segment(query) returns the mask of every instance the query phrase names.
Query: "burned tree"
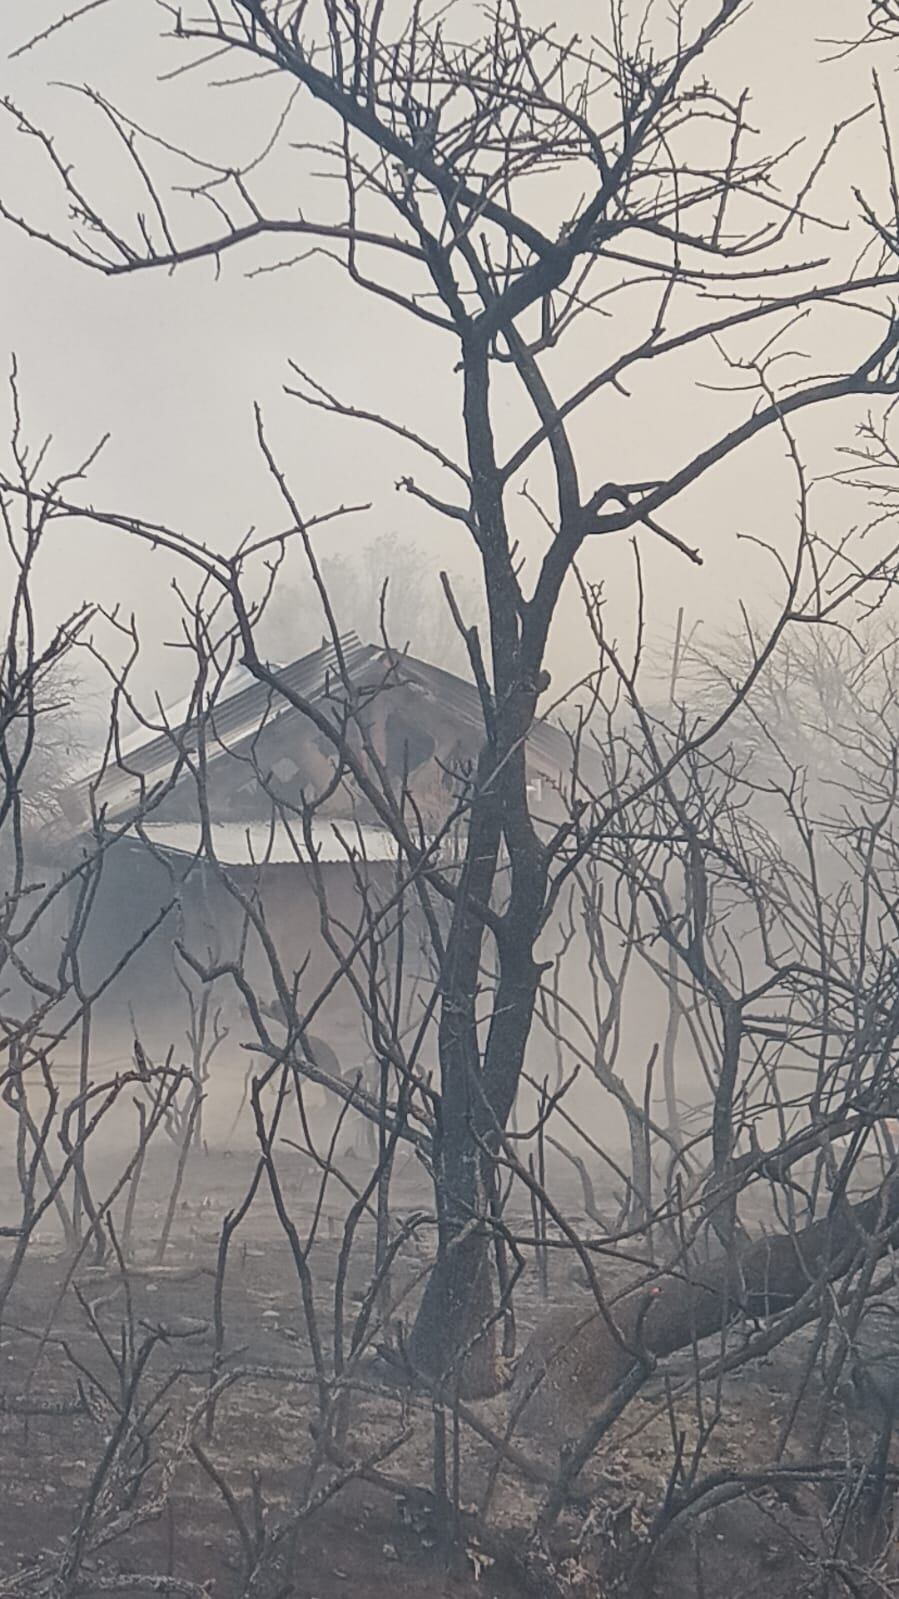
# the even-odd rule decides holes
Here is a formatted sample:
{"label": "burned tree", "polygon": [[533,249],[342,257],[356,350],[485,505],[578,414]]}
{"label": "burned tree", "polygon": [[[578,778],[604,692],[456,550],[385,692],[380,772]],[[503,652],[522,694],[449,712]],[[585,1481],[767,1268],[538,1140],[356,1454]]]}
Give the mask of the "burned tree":
{"label": "burned tree", "polygon": [[[668,11],[654,6],[635,24],[615,5],[602,37],[589,43],[531,20],[527,6],[504,0],[482,34],[470,34],[466,17],[356,3],[288,7],[263,0],[235,0],[169,16],[173,49],[196,94],[210,58],[235,95],[260,71],[281,97],[274,149],[296,128],[308,167],[302,211],[274,212],[258,190],[258,163],[200,168],[163,125],[157,132],[203,218],[199,237],[164,193],[158,145],[104,95],[83,91],[130,159],[138,200],[125,227],[84,186],[24,108],[5,108],[48,158],[73,221],[68,231],[0,202],[6,220],[84,267],[114,276],[221,264],[240,250],[281,248],[285,237],[328,249],[335,269],[445,355],[444,378],[457,402],[462,443],[458,457],[422,425],[361,407],[294,367],[287,392],[350,426],[375,428],[423,462],[424,478],[404,470],[399,488],[456,535],[473,541],[483,576],[487,637],[455,610],[481,700],[484,738],[476,769],[460,789],[467,836],[460,870],[439,863],[375,750],[365,745],[363,708],[347,680],[340,712],[323,713],[266,666],[253,640],[257,609],[246,597],[253,566],[295,536],[303,543],[340,663],[340,635],[295,490],[258,417],[259,445],[291,528],[219,558],[188,536],[112,511],[104,522],[179,553],[231,599],[242,658],[256,677],[310,718],[396,841],[431,934],[438,973],[440,1079],[430,1136],[441,1243],[406,1350],[413,1366],[433,1380],[464,1372],[469,1390],[491,1386],[491,1240],[496,1160],[515,1100],[544,969],[538,947],[567,883],[620,817],[660,790],[727,717],[699,732],[684,724],[669,750],[594,793],[574,774],[560,814],[546,820],[528,791],[528,736],[550,687],[546,656],[563,591],[592,545],[617,535],[657,541],[699,563],[701,540],[678,506],[686,492],[753,442],[831,401],[870,402],[896,391],[899,336],[885,293],[897,274],[891,248],[867,276],[789,251],[811,225],[814,187],[850,116],[806,172],[781,189],[782,152],[752,153],[745,94],[712,84],[718,42],[752,19],[748,0]],[[675,462],[659,441],[646,437],[637,478],[618,468],[602,408],[626,403],[629,382],[666,385],[681,407],[680,356],[720,352],[731,417],[719,430],[712,420]],[[860,307],[839,375],[811,379],[779,360],[795,316],[833,305]],[[804,524],[790,560],[789,593],[778,621],[757,649],[741,697],[791,622],[829,608]],[[313,215],[313,169],[324,141],[344,209]],[[830,573],[847,594],[892,570],[882,554],[869,572],[835,563]],[[540,530],[538,549],[523,563],[517,495]],[[723,1181],[734,1155],[724,1118],[716,1161]],[[620,314],[607,338],[607,304],[631,303],[638,331]],[[331,132],[306,140],[301,119],[312,109]],[[57,495],[53,514],[83,514],[73,500]],[[507,439],[506,395],[515,396],[515,439]],[[862,224],[888,238],[865,201]],[[559,358],[567,349],[580,370],[571,380]],[[864,307],[883,319],[871,341]]]}

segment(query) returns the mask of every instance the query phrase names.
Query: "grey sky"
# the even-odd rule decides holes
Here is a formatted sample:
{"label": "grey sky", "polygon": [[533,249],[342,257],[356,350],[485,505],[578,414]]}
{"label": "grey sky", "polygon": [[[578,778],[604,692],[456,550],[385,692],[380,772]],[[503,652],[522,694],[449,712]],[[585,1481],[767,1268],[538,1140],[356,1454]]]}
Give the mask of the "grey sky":
{"label": "grey sky", "polygon": [[[473,570],[469,547],[393,488],[401,473],[419,466],[414,455],[366,429],[324,418],[282,397],[290,356],[345,398],[430,428],[451,448],[459,437],[453,345],[351,287],[323,255],[283,273],[247,278],[246,270],[278,258],[275,244],[225,256],[218,284],[210,263],[110,280],[79,267],[3,225],[0,264],[3,353],[18,356],[27,430],[34,437],[53,431],[60,461],[70,463],[108,429],[113,436],[84,496],[97,504],[159,518],[225,549],[249,526],[276,528],[285,520],[253,439],[252,401],[260,400],[281,460],[306,513],[368,499],[373,511],[322,534],[327,547],[344,550],[395,527],[465,573]],[[283,84],[259,83],[225,94],[204,91],[200,75],[157,84],[155,74],[184,59],[175,47],[158,42],[160,12],[148,1],[112,0],[93,16],[4,67],[7,90],[26,112],[54,133],[61,156],[75,161],[88,193],[127,226],[133,193],[107,127],[50,80],[92,84],[148,126],[222,162],[263,148],[286,96]],[[709,74],[730,89],[752,86],[751,120],[763,131],[760,150],[808,136],[794,173],[839,120],[870,99],[871,53],[827,66],[817,40],[861,24],[864,0],[758,0],[752,14],[709,59]],[[659,545],[646,546],[650,615],[656,627],[671,628],[678,605],[707,620],[732,615],[738,595],[761,604],[769,570],[734,538],[738,530],[788,537],[794,514],[792,484],[778,440],[748,450],[679,503],[669,522],[706,560],[701,572]],[[640,372],[627,399],[606,400],[577,425],[584,461],[596,451],[596,480],[663,473],[745,409],[745,401],[695,388],[695,381],[722,377],[708,357],[690,356],[664,370]],[[41,567],[40,595],[48,622],[85,596],[135,609],[146,644],[143,684],[172,692],[178,671],[160,645],[173,630],[172,565],[117,535],[60,526]],[[816,208],[841,221],[853,215],[852,185],[883,194],[878,130],[872,119],[849,132],[816,196]],[[0,168],[10,208],[65,227],[37,150],[9,125],[0,126]],[[546,364],[551,376],[576,379],[603,363],[640,326],[637,300],[620,318],[585,322],[577,350]],[[584,569],[605,581],[625,635],[632,606],[632,557],[624,541],[591,549]],[[833,369],[872,338],[870,327],[844,313],[816,323],[814,365]],[[573,593],[566,598],[552,644],[551,665],[560,678],[589,666],[589,640]],[[302,204],[313,214],[323,201],[302,174],[302,161],[285,148],[272,160],[268,185],[273,211]],[[802,428],[810,464],[827,466],[831,448],[849,439],[858,411],[845,404]],[[35,1],[0,13],[0,56],[65,9],[57,0]],[[809,257],[833,248],[849,264],[859,235],[833,238],[810,228],[802,244]],[[543,203],[562,216],[578,200],[565,173]],[[300,99],[291,126],[309,137],[328,125]],[[531,421],[517,401],[507,412],[510,439]],[[524,548],[536,548],[537,524],[521,502]],[[888,96],[895,100],[893,64],[881,58]],[[562,9],[574,27],[590,13],[574,4]]]}

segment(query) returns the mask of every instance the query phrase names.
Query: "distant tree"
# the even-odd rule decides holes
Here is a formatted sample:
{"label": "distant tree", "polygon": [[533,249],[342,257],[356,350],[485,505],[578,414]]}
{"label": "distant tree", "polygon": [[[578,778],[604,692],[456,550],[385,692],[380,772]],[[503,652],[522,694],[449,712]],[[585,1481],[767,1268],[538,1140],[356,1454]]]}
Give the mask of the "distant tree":
{"label": "distant tree", "polygon": [[[810,780],[835,778],[841,761],[857,762],[860,744],[866,736],[899,737],[899,639],[889,619],[880,612],[851,626],[815,622],[790,631],[754,677],[751,690],[740,702],[728,723],[727,738],[753,759],[756,776],[788,763]],[[758,621],[739,633],[692,633],[681,651],[674,693],[677,700],[709,717],[721,712],[750,673],[762,640],[768,636],[771,626]]]}
{"label": "distant tree", "polygon": [[[84,682],[76,670],[67,661],[48,673],[39,685],[34,712],[34,738],[33,747],[21,784],[23,812],[27,828],[31,831],[50,824],[60,816],[60,792],[70,783],[72,768],[84,760],[90,748],[83,712]],[[14,748],[24,739],[24,730],[13,720],[10,744]]]}
{"label": "distant tree", "polygon": [[67,652],[35,674],[33,683],[21,678],[12,685],[7,671],[0,687],[0,871],[8,883],[18,880],[29,862],[31,867],[55,852],[54,825],[62,819],[60,795],[70,782],[73,768],[83,762],[91,743],[81,709],[83,683]]}
{"label": "distant tree", "polygon": [[[438,562],[412,542],[386,533],[350,556],[342,553],[319,558],[320,569],[340,630],[354,631],[366,642],[378,642],[384,633],[392,646],[461,673],[467,670],[467,649],[440,586]],[[327,618],[309,604],[308,583],[302,591],[291,583],[277,585],[264,613],[260,636],[268,653],[284,664],[317,647],[327,630]],[[452,591],[467,623],[482,622],[482,604],[476,583],[452,576]]]}

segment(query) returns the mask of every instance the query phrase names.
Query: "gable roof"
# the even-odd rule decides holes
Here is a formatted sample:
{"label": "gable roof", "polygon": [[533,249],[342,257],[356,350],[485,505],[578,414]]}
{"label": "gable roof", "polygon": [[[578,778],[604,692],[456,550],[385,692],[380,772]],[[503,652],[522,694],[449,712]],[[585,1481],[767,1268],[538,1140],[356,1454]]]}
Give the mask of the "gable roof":
{"label": "gable roof", "polygon": [[[324,704],[340,695],[343,684],[341,666],[353,682],[361,683],[371,677],[372,667],[382,667],[385,679],[397,686],[413,684],[435,698],[458,722],[477,731],[483,731],[483,714],[476,686],[448,671],[405,654],[362,642],[353,631],[339,639],[340,657],[333,641],[285,666],[273,668],[284,688],[310,702]],[[116,754],[104,771],[95,769],[75,781],[61,798],[68,814],[89,814],[91,791],[110,817],[120,815],[136,802],[140,790],[149,791],[169,776],[177,746],[194,747],[197,722],[188,699],[164,712],[158,732],[141,725],[118,743]],[[240,666],[229,673],[205,719],[207,766],[229,753],[236,754],[264,728],[271,727],[283,717],[300,715],[288,699]],[[571,768],[571,744],[562,730],[543,721],[535,722],[528,739],[530,750],[561,771]]]}

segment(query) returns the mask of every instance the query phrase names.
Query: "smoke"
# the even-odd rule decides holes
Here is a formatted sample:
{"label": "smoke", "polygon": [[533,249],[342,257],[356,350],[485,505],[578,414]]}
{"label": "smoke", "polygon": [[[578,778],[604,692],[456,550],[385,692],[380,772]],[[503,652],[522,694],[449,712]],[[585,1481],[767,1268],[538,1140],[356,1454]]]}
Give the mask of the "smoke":
{"label": "smoke", "polygon": [[[390,532],[379,536],[349,556],[342,553],[322,557],[317,565],[340,631],[355,631],[364,642],[380,642],[385,635],[391,646],[467,676],[467,651],[442,586],[439,562],[421,552],[417,545]],[[315,600],[308,577],[301,588],[295,582],[278,583],[266,608],[260,632],[265,651],[283,665],[317,648],[330,630],[322,602]],[[448,577],[455,603],[466,626],[483,623],[483,601],[478,584],[466,575],[454,573]]]}

